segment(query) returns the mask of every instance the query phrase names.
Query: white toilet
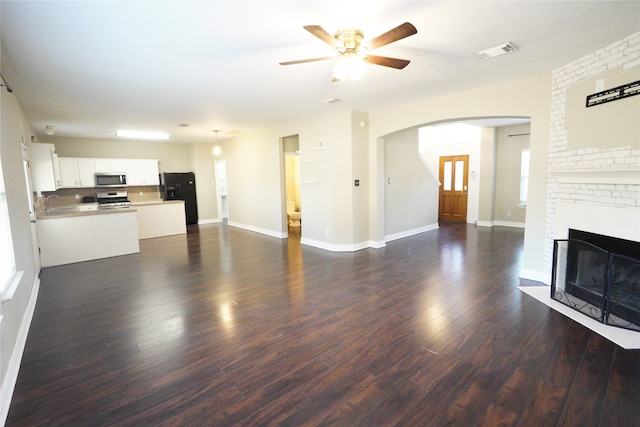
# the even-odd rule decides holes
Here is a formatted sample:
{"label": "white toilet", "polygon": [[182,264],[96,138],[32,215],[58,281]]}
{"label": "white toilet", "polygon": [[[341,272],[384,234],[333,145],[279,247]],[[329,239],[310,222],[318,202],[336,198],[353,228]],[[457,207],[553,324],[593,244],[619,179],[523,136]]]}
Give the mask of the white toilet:
{"label": "white toilet", "polygon": [[287,202],[287,210],[288,222],[289,226],[297,227],[301,226],[301,212],[296,212],[295,209],[295,202],[289,202],[291,201]]}

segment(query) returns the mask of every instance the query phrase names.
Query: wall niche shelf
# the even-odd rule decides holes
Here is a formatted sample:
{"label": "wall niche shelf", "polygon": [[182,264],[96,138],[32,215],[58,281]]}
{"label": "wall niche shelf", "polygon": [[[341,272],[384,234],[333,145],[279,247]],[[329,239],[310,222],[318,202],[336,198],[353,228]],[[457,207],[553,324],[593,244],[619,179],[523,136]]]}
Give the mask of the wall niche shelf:
{"label": "wall niche shelf", "polygon": [[558,182],[563,183],[594,184],[629,184],[640,185],[640,168],[616,169],[609,169],[602,168],[598,169],[577,169],[549,170],[543,171],[556,178]]}

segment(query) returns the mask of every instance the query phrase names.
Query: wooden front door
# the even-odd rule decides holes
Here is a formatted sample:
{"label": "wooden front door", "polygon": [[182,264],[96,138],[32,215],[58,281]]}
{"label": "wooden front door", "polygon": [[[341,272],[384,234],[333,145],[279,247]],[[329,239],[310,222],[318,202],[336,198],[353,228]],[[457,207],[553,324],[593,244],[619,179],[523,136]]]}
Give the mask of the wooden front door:
{"label": "wooden front door", "polygon": [[452,156],[440,157],[439,178],[441,184],[439,192],[439,220],[467,222],[468,174],[469,155],[460,155],[458,156]]}

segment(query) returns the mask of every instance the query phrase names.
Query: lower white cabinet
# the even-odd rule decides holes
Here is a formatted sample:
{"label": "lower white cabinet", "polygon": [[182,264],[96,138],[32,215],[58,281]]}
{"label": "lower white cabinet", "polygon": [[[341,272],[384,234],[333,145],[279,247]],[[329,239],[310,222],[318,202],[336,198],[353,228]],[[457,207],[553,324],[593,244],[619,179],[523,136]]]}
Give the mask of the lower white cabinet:
{"label": "lower white cabinet", "polygon": [[139,252],[137,225],[135,217],[136,213],[130,213],[109,215],[98,215],[92,217],[92,228],[95,247],[95,258],[103,258],[121,255],[131,253]]}
{"label": "lower white cabinet", "polygon": [[41,254],[41,262],[43,267],[66,264],[139,252],[139,247],[136,218],[136,211],[107,214],[81,215],[41,219],[37,221],[37,231]]}
{"label": "lower white cabinet", "polygon": [[91,217],[78,217],[60,218],[41,220],[37,220],[37,234],[40,247],[42,267],[45,267],[89,260],[94,258],[94,242],[92,232],[92,224]]}
{"label": "lower white cabinet", "polygon": [[136,205],[138,229],[138,235],[140,239],[144,239],[186,233],[186,223],[184,201],[171,201],[169,202],[163,202],[156,204]]}

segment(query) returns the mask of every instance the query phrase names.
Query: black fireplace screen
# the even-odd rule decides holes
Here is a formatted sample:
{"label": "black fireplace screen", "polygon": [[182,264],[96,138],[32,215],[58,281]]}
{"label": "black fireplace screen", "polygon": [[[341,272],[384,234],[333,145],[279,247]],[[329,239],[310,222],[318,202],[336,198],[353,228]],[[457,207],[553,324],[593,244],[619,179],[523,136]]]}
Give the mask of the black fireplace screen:
{"label": "black fireplace screen", "polygon": [[640,260],[635,258],[608,250],[587,241],[571,239],[554,241],[554,251],[551,293],[552,298],[605,324],[640,331]]}

